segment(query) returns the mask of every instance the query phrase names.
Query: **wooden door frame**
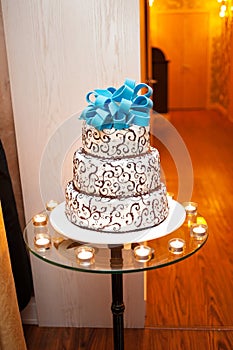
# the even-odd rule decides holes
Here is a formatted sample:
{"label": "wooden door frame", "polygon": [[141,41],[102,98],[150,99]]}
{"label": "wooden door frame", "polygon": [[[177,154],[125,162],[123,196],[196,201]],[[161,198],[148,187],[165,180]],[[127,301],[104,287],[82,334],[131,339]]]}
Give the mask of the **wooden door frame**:
{"label": "wooden door frame", "polygon": [[140,52],[141,60],[140,58],[141,64],[141,81],[149,84],[152,76],[152,58],[150,40],[150,19],[149,12],[150,10],[148,0],[140,0]]}

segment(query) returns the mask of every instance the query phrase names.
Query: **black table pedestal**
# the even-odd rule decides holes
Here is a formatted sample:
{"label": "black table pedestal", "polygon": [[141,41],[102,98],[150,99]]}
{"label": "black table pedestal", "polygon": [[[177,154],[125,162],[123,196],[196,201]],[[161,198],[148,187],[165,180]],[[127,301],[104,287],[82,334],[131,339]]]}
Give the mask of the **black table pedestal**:
{"label": "black table pedestal", "polygon": [[[61,220],[65,214],[64,211],[65,202],[61,203],[51,212],[49,224],[45,229],[49,228],[52,238],[61,239],[61,243],[55,245],[55,240],[49,251],[42,253],[36,249],[34,242],[35,234],[35,228],[31,219],[24,231],[24,239],[29,250],[38,258],[46,262],[59,267],[81,272],[100,273],[106,273],[111,274],[112,290],[112,303],[111,307],[113,319],[114,350],[124,350],[124,310],[125,308],[123,300],[123,274],[131,272],[140,272],[148,270],[156,269],[176,263],[190,256],[199,250],[205,243],[208,237],[208,231],[202,240],[197,240],[190,236],[190,229],[187,224],[187,220],[181,225],[182,219],[185,219],[185,214],[183,206],[177,202],[172,200],[170,203],[172,210],[172,221],[170,217],[169,222],[172,223],[170,237],[167,237],[168,233],[164,227],[160,233],[164,235],[160,237],[151,237],[148,239],[151,243],[148,244],[152,247],[156,243],[156,253],[149,262],[140,264],[133,258],[133,250],[138,243],[131,243],[131,247],[124,248],[124,244],[94,243],[89,243],[95,250],[95,266],[85,267],[74,261],[75,252],[72,248],[78,245],[84,245],[83,241],[74,240],[70,242],[70,238],[65,239],[66,232],[69,232],[70,224],[65,220]],[[171,256],[171,253],[168,248],[168,241],[172,238],[181,238],[185,240],[186,246],[183,254]],[[197,213],[196,222],[207,224],[203,216]],[[99,231],[96,234],[99,240]],[[75,233],[79,233],[79,228]],[[94,235],[92,230],[91,235]],[[61,232],[61,237],[58,232]],[[111,252],[111,257],[108,256]]]}
{"label": "black table pedestal", "polygon": [[[114,273],[111,275],[112,285],[112,304],[111,308],[113,316],[113,326],[114,346],[114,350],[124,350],[124,310],[125,308],[123,300],[123,277],[121,273]],[[123,266],[122,251],[123,245],[119,246],[111,247],[111,258],[110,263],[112,268],[119,268]]]}
{"label": "black table pedestal", "polygon": [[124,311],[125,307],[123,301],[123,279],[122,274],[112,274],[112,306],[111,308],[113,316],[113,326],[114,346],[114,350],[124,350]]}

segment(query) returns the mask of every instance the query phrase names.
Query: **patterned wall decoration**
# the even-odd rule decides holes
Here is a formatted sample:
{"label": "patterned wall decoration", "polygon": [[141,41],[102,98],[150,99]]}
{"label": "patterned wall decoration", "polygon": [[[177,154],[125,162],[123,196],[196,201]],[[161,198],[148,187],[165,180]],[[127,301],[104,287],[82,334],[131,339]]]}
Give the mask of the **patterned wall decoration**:
{"label": "patterned wall decoration", "polygon": [[[212,39],[212,49],[211,72],[210,102],[214,104],[218,104],[222,107],[227,111],[229,106],[229,102],[230,88],[228,83],[231,66],[230,49],[230,45],[232,38],[232,25],[226,21],[222,27],[222,32],[217,36]],[[225,21],[225,19],[222,20]]]}

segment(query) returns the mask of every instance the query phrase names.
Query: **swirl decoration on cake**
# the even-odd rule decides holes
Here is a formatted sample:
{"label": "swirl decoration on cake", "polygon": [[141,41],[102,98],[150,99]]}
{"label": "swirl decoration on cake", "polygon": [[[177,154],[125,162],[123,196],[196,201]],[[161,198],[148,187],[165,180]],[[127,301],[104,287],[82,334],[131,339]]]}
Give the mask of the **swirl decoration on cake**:
{"label": "swirl decoration on cake", "polygon": [[134,81],[127,79],[124,85],[117,90],[111,87],[104,90],[95,90],[88,93],[86,97],[88,105],[79,118],[84,120],[82,131],[82,146],[74,153],[73,162],[73,179],[66,185],[66,206],[65,210],[68,220],[80,227],[101,232],[120,233],[134,231],[159,225],[167,217],[169,208],[167,200],[166,187],[160,180],[160,159],[158,150],[150,146],[149,121],[149,113],[153,104],[150,98],[153,90],[145,84],[136,85]]}
{"label": "swirl decoration on cake", "polygon": [[110,129],[98,130],[84,121],[82,129],[82,142],[85,152],[93,156],[98,157],[120,159],[122,155],[127,156],[134,156],[141,155],[148,152],[150,147],[149,140],[150,142],[149,126],[145,127],[135,125],[131,126],[127,129],[117,130],[114,128]]}
{"label": "swirl decoration on cake", "polygon": [[152,227],[162,222],[168,216],[168,207],[166,201],[166,187],[162,184],[155,190],[148,194],[144,194],[139,197],[130,197],[125,200],[125,198],[102,198],[97,196],[89,195],[77,192],[72,181],[67,184],[66,193],[66,214],[69,220],[80,227],[87,228],[92,230],[110,232],[128,232],[140,229]]}
{"label": "swirl decoration on cake", "polygon": [[160,186],[160,168],[159,153],[156,149],[152,148],[149,152],[141,156],[133,157],[126,157],[123,159],[112,159],[96,158],[87,154],[81,149],[77,150],[74,155],[73,162],[73,180],[75,188],[80,192],[97,196],[113,198],[136,196],[148,193],[154,190]]}
{"label": "swirl decoration on cake", "polygon": [[[109,86],[107,89],[97,89],[88,93],[86,96],[86,100],[88,105],[81,114],[80,119],[85,120],[87,124],[92,126],[99,130],[115,128],[116,130],[130,128],[130,125],[147,126],[149,125],[150,113],[153,103],[150,97],[152,94],[152,89],[147,84],[141,83],[136,85],[135,80],[126,79],[125,83],[118,89]],[[144,88],[148,89],[145,94],[137,95]]]}

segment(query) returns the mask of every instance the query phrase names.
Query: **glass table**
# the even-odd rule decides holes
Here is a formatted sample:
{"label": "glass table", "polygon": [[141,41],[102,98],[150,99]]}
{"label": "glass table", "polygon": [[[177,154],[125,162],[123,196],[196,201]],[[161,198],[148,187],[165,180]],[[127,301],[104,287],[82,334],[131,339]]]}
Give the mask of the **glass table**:
{"label": "glass table", "polygon": [[[57,232],[48,220],[44,226],[35,224],[33,218],[26,226],[24,232],[24,240],[30,252],[40,259],[48,263],[64,268],[82,272],[102,274],[111,274],[112,286],[112,303],[111,307],[113,318],[113,328],[114,350],[124,350],[124,310],[125,308],[123,300],[123,273],[131,273],[155,269],[179,262],[184,259],[189,257],[200,249],[206,243],[208,236],[207,230],[204,235],[193,237],[190,234],[190,219],[187,214],[185,220],[181,226],[171,233],[158,238],[139,243],[135,242],[119,244],[95,244],[78,241],[69,238]],[[51,241],[47,244],[41,246],[35,243],[35,237],[48,235]],[[195,221],[201,226],[207,225],[203,216],[196,214]],[[136,255],[138,247],[144,249],[149,249],[149,256]],[[170,249],[174,247],[168,245],[175,241],[175,250]],[[45,211],[39,215],[49,216],[49,213]],[[87,254],[82,261],[84,248]],[[90,260],[89,257],[90,249],[93,254]],[[180,242],[184,242],[184,246],[180,247]],[[79,250],[81,255],[79,257]]]}

